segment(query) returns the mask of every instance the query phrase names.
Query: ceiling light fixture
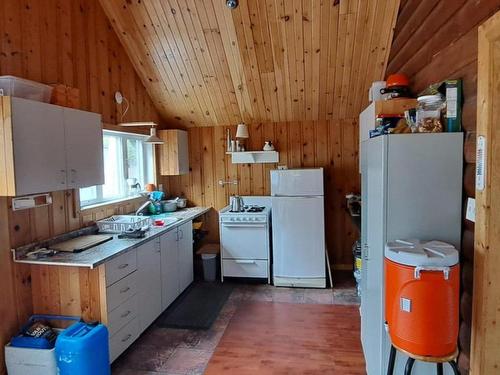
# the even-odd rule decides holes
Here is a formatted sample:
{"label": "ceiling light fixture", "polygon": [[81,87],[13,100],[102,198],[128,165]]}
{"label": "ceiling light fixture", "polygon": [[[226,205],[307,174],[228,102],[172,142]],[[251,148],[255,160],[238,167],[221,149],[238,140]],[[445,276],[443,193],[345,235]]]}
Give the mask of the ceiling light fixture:
{"label": "ceiling light fixture", "polygon": [[115,102],[120,105],[125,101],[126,107],[121,116],[118,126],[129,127],[133,127],[150,126],[150,136],[144,140],[144,143],[155,144],[164,144],[164,141],[157,136],[156,129],[157,124],[155,122],[147,121],[127,122],[123,122],[123,119],[129,109],[129,101],[123,96],[121,92],[117,91],[115,93]]}

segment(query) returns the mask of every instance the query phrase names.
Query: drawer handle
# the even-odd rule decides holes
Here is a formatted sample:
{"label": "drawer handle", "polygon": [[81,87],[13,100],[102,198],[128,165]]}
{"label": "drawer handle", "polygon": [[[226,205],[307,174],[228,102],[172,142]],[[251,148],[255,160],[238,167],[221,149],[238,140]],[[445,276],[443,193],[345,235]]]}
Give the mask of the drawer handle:
{"label": "drawer handle", "polygon": [[123,264],[122,264],[117,268],[119,269],[123,269],[128,267],[130,265],[127,263]]}
{"label": "drawer handle", "polygon": [[121,318],[124,318],[130,315],[131,311],[129,310],[127,311],[121,315]]}
{"label": "drawer handle", "polygon": [[121,295],[122,294],[128,292],[130,289],[130,287],[126,287],[120,290]]}
{"label": "drawer handle", "polygon": [[236,260],[235,262],[238,264],[254,264],[257,263],[253,260]]}
{"label": "drawer handle", "polygon": [[128,341],[132,336],[132,334],[128,334],[128,335],[124,337],[121,341],[124,342]]}

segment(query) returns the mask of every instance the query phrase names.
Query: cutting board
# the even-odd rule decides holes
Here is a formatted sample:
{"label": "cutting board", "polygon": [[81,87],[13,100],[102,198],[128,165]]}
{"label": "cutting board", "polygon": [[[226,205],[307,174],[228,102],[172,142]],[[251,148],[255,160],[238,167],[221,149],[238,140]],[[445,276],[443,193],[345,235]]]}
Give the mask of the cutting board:
{"label": "cutting board", "polygon": [[80,252],[108,241],[111,240],[114,236],[106,235],[85,235],[67,241],[56,244],[51,246],[51,249],[59,251],[74,252]]}

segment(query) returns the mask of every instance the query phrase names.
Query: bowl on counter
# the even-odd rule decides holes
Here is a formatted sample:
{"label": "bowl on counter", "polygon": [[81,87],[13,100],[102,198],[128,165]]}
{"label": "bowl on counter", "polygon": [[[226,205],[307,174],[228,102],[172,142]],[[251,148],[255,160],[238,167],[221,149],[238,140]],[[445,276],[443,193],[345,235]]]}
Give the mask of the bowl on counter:
{"label": "bowl on counter", "polygon": [[185,198],[181,198],[180,197],[176,198],[177,209],[178,208],[185,208],[187,205],[187,199]]}
{"label": "bowl on counter", "polygon": [[175,200],[164,200],[166,201],[161,201],[162,209],[163,212],[173,212],[177,210],[177,201]]}

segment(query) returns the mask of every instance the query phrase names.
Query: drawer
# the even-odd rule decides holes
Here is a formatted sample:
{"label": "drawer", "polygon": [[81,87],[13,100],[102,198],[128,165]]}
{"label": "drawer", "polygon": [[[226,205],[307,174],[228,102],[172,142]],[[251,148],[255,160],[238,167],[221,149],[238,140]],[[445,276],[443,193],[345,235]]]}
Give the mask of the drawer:
{"label": "drawer", "polygon": [[134,272],[107,288],[106,292],[107,306],[107,311],[111,312],[137,293],[138,288],[137,285],[137,272]]}
{"label": "drawer", "polygon": [[138,299],[137,295],[134,295],[122,304],[117,307],[112,311],[108,313],[108,322],[107,326],[109,331],[109,335],[112,336],[134,318],[137,317],[138,307]]}
{"label": "drawer", "polygon": [[269,272],[268,262],[264,260],[241,260],[223,259],[223,272],[224,276],[233,277],[265,278],[269,277],[268,276]]}
{"label": "drawer", "polygon": [[115,258],[111,260],[105,264],[106,270],[106,286],[109,286],[131,273],[137,269],[137,253],[136,248],[130,251]]}
{"label": "drawer", "polygon": [[137,318],[134,318],[126,325],[122,328],[110,338],[109,346],[110,354],[110,361],[112,362],[121,354],[138,338],[139,334],[139,323]]}

